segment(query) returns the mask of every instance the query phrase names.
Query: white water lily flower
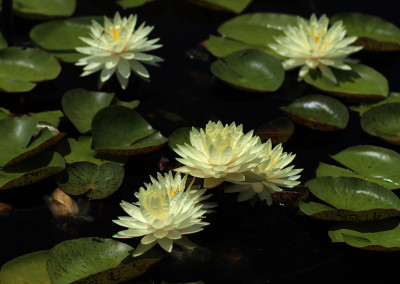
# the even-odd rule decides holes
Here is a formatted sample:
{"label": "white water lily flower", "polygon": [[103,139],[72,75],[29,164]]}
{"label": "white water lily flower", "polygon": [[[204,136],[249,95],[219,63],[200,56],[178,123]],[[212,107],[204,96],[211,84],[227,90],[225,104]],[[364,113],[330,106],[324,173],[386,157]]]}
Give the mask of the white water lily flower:
{"label": "white water lily flower", "polygon": [[264,177],[264,181],[249,183],[243,183],[232,185],[224,191],[227,193],[239,192],[238,201],[245,201],[250,199],[257,195],[263,201],[265,199],[268,205],[272,205],[272,193],[282,191],[281,187],[290,188],[301,183],[297,179],[301,176],[299,174],[303,169],[293,169],[294,165],[287,167],[295,158],[294,154],[284,152],[281,143],[272,149],[272,144],[270,140],[266,141],[267,149],[264,154],[268,159],[253,170],[253,172]]}
{"label": "white water lily flower", "polygon": [[262,162],[267,159],[263,154],[266,146],[262,144],[258,136],[253,136],[253,130],[244,135],[242,125],[237,126],[234,122],[230,125],[223,125],[220,121],[216,123],[210,121],[205,128],[199,130],[192,128],[190,135],[190,144],[179,145],[173,150],[183,158],[176,159],[186,166],[175,169],[176,171],[189,174],[195,177],[204,178],[204,186],[208,188],[212,188],[220,184],[224,181],[237,182],[244,181],[247,173]]}
{"label": "white water lily flower", "polygon": [[93,20],[90,30],[90,38],[84,37],[79,38],[90,46],[78,47],[75,49],[82,54],[90,55],[79,60],[75,65],[84,66],[82,76],[86,76],[101,70],[99,84],[101,85],[106,82],[115,72],[123,90],[127,87],[129,78],[132,70],[135,74],[144,79],[149,79],[150,75],[142,63],[155,66],[159,65],[156,63],[164,60],[159,57],[145,53],[145,52],[160,48],[162,45],[156,43],[159,39],[148,40],[147,36],[154,28],[150,26],[145,26],[144,22],[135,30],[137,15],[130,15],[128,19],[125,17],[121,19],[120,14],[117,12],[114,17],[113,22],[104,16],[104,26]]}
{"label": "white water lily flower", "polygon": [[117,220],[113,220],[116,224],[129,228],[119,232],[113,237],[120,238],[130,238],[143,236],[138,247],[134,250],[134,256],[141,255],[158,243],[165,251],[172,252],[173,243],[184,245],[188,245],[189,241],[183,235],[197,232],[203,230],[203,226],[210,224],[202,221],[206,212],[206,207],[200,202],[209,197],[203,195],[207,189],[197,189],[190,184],[186,190],[186,182],[187,176],[181,177],[180,173],[176,174],[174,178],[170,171],[169,173],[163,176],[158,173],[158,180],[151,178],[152,183],[145,184],[146,189],[142,186],[136,196],[139,202],[133,203],[122,201],[121,206],[129,216],[120,216]]}
{"label": "white water lily flower", "polygon": [[303,79],[311,69],[320,69],[321,73],[335,83],[337,83],[337,79],[329,67],[345,70],[351,70],[350,66],[344,63],[348,55],[362,49],[362,46],[348,46],[356,41],[357,37],[345,37],[347,31],[340,20],[328,29],[329,19],[324,15],[318,20],[314,13],[308,22],[299,17],[297,26],[288,26],[283,28],[284,37],[275,37],[276,42],[268,45],[279,54],[288,58],[288,59],[282,62],[284,69],[289,70],[297,67],[302,66],[299,72],[299,80]]}

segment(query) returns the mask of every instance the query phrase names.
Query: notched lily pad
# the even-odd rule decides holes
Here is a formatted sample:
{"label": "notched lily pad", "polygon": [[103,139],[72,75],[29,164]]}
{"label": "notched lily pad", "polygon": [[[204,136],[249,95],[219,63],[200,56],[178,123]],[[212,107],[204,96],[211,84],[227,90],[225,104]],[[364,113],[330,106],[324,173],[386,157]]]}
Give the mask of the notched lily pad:
{"label": "notched lily pad", "polygon": [[72,15],[75,10],[76,4],[76,0],[18,0],[14,0],[13,7],[16,14],[22,16],[22,17],[40,19],[54,17],[67,17]]}
{"label": "notched lily pad", "polygon": [[277,90],[283,82],[284,78],[284,70],[280,62],[272,56],[259,50],[241,50],[219,59],[211,64],[211,71],[216,77],[229,84],[240,89],[259,92],[272,92]]}
{"label": "notched lily pad", "polygon": [[333,226],[328,232],[329,236],[333,242],[344,242],[351,246],[367,250],[384,251],[400,251],[400,227],[399,220],[395,219],[388,219],[378,222],[356,223],[340,223]]}
{"label": "notched lily pad", "polygon": [[321,90],[330,94],[355,100],[360,100],[364,101],[382,99],[386,98],[389,92],[388,83],[385,77],[375,70],[365,65],[353,63],[346,63],[351,66],[352,70],[348,71],[331,68],[338,81],[337,85],[323,75],[319,70],[312,70],[305,76],[305,82]]}
{"label": "notched lily pad", "polygon": [[240,50],[251,49],[257,49],[257,47],[253,45],[248,44],[234,40],[226,38],[210,35],[210,37],[207,42],[206,45],[207,50],[215,56],[218,57],[223,57]]}
{"label": "notched lily pad", "polygon": [[282,111],[295,121],[307,127],[318,130],[329,131],[341,130],[346,128],[349,118],[349,113],[345,105],[339,101],[331,97],[320,95],[307,95],[295,101],[287,106],[281,107]]}
{"label": "notched lily pad", "polygon": [[161,260],[160,258],[152,259],[140,259],[129,257],[132,254],[133,248],[126,244],[109,239],[95,238],[83,238],[65,241],[55,246],[51,251],[47,261],[47,269],[52,283],[62,284],[77,283],[120,283],[135,278],[148,270],[153,265]]}
{"label": "notched lily pad", "polygon": [[256,134],[260,137],[263,143],[270,139],[273,144],[285,143],[291,136],[293,134],[295,127],[291,120],[285,117],[281,117],[274,119],[264,125],[262,125],[256,130]]}
{"label": "notched lily pad", "polygon": [[342,21],[347,31],[347,36],[357,36],[358,38],[354,45],[362,45],[366,50],[377,51],[391,51],[400,50],[400,31],[397,26],[378,17],[366,14],[352,12],[352,13],[347,12],[334,15],[331,19],[332,24],[338,21]]}
{"label": "notched lily pad", "polygon": [[49,151],[44,151],[34,156],[20,162],[6,167],[0,170],[0,189],[6,189],[23,186],[34,183],[48,177],[55,175],[64,169],[65,166],[64,159],[57,153]]}
{"label": "notched lily pad", "polygon": [[238,14],[245,10],[248,5],[253,1],[251,0],[190,0],[188,1],[192,3],[199,6],[211,9],[218,10],[222,11],[233,12]]}
{"label": "notched lily pad", "polygon": [[387,98],[379,101],[379,102],[371,104],[362,104],[358,106],[349,106],[350,110],[358,112],[361,117],[366,111],[367,111],[372,108],[385,104],[390,103],[400,103],[400,93],[392,92],[391,92]]}
{"label": "notched lily pad", "polygon": [[127,107],[114,105],[104,108],[97,113],[93,119],[92,124],[92,148],[97,152],[121,155],[134,155],[143,154],[154,151],[162,147],[169,140],[155,130],[135,111]]}
{"label": "notched lily pad", "polygon": [[400,216],[400,200],[395,194],[384,187],[367,181],[362,179],[351,177],[319,177],[311,180],[306,183],[311,192],[321,200],[329,204],[327,205],[314,202],[302,202],[299,207],[305,214],[319,219],[339,221],[367,221],[384,219],[396,216]]}
{"label": "notched lily pad", "polygon": [[39,125],[43,125],[40,127],[45,127],[47,123],[49,128],[53,127],[54,132],[55,130],[59,125],[61,118],[65,115],[63,115],[62,111],[58,110],[55,111],[48,111],[36,113],[30,113],[26,115],[21,116],[24,118],[35,119],[39,121]]}
{"label": "notched lily pad", "polygon": [[169,136],[169,140],[168,144],[171,149],[177,148],[176,147],[176,145],[184,145],[185,143],[190,144],[190,136],[189,134],[192,129],[192,127],[183,127],[176,130]]}
{"label": "notched lily pad", "polygon": [[400,102],[398,103],[390,103],[381,105],[370,109],[363,114],[360,121],[362,127],[364,131],[371,135],[379,137],[388,142],[393,144],[400,145]]}
{"label": "notched lily pad", "polygon": [[26,92],[31,90],[36,86],[36,82],[39,82],[53,79],[57,77],[61,70],[61,66],[55,58],[49,54],[38,49],[32,48],[11,47],[0,50],[0,91],[15,93],[16,92]]}
{"label": "notched lily pad", "polygon": [[107,162],[100,165],[98,165],[88,162],[78,162],[67,165],[64,171],[57,176],[57,183],[62,190],[71,195],[79,195],[86,194],[89,198],[98,199],[106,198],[117,190],[122,183],[124,175],[124,169],[120,164]]}

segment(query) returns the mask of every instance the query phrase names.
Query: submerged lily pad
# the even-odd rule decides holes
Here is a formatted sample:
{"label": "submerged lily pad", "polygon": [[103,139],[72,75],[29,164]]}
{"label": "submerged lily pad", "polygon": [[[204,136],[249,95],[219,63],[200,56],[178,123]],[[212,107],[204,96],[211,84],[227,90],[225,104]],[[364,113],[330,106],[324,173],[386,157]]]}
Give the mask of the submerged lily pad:
{"label": "submerged lily pad", "polygon": [[80,40],[79,37],[89,37],[90,29],[93,19],[102,24],[103,20],[101,17],[80,17],[78,18],[72,18],[64,20],[56,20],[43,23],[36,25],[30,32],[30,38],[38,47],[50,53],[65,62],[75,62],[86,55],[78,53],[75,49],[76,47],[85,46],[85,43]]}
{"label": "submerged lily pad", "polygon": [[365,65],[353,63],[346,63],[352,67],[352,71],[340,70],[335,68],[331,68],[338,81],[337,85],[325,76],[318,70],[312,70],[305,76],[305,82],[319,89],[328,93],[342,97],[363,100],[369,100],[383,99],[387,97],[389,92],[388,83],[385,77],[375,70]]}
{"label": "submerged lily pad", "polygon": [[50,279],[46,269],[46,261],[48,257],[50,251],[48,250],[30,253],[23,255],[12,260],[8,262],[3,265],[0,271],[0,283],[5,284],[50,284]]}
{"label": "submerged lily pad", "polygon": [[62,190],[71,195],[79,195],[86,194],[89,198],[98,199],[106,198],[117,190],[122,183],[124,175],[124,169],[120,164],[107,162],[100,165],[98,165],[88,162],[75,162],[67,166],[64,172],[60,173],[57,177],[57,183]]}
{"label": "submerged lily pad", "polygon": [[211,9],[224,11],[233,12],[238,14],[245,10],[248,5],[253,1],[251,0],[190,0],[188,1],[196,5]]}
{"label": "submerged lily pad", "polygon": [[31,90],[36,86],[36,82],[44,81],[53,79],[57,77],[61,71],[61,67],[55,58],[54,58],[49,54],[40,50],[32,48],[11,47],[0,50],[0,91],[9,92],[26,92]]}
{"label": "submerged lily pad", "polygon": [[364,104],[357,106],[350,106],[349,108],[353,111],[355,111],[362,115],[368,110],[377,106],[389,103],[400,103],[400,93],[392,92],[391,92],[387,98],[376,103],[370,104]]}
{"label": "submerged lily pad", "polygon": [[65,241],[55,246],[50,252],[47,262],[47,269],[52,283],[62,284],[77,283],[120,283],[134,278],[146,272],[151,266],[160,261],[160,259],[136,259],[129,256],[132,254],[133,248],[126,244],[109,239],[97,238],[83,238]]}
{"label": "submerged lily pad", "polygon": [[355,44],[358,45],[362,45],[366,50],[379,51],[389,51],[400,50],[400,31],[397,26],[378,17],[366,14],[352,12],[352,13],[347,12],[334,15],[330,20],[332,24],[338,21],[342,21],[347,31],[347,36],[357,36],[358,38]]}
{"label": "submerged lily pad", "polygon": [[262,142],[266,142],[269,139],[271,139],[272,144],[284,143],[290,138],[294,131],[295,127],[292,121],[285,117],[281,117],[274,119],[264,125],[262,125],[256,130],[256,134],[261,138]]}
{"label": "submerged lily pad", "polygon": [[345,105],[333,98],[322,95],[307,95],[295,101],[289,105],[281,108],[291,119],[307,127],[318,130],[331,131],[345,129],[349,119],[349,113]]}
{"label": "submerged lily pad", "polygon": [[114,105],[104,108],[98,112],[93,119],[92,124],[92,135],[93,139],[91,148],[98,152],[122,155],[133,155],[142,154],[154,151],[162,147],[168,140],[150,126],[138,113],[131,109],[123,106]]}
{"label": "submerged lily pad", "polygon": [[0,189],[5,189],[17,187],[26,185],[34,183],[43,179],[54,175],[58,173],[63,170],[65,166],[64,159],[57,153],[50,151],[44,151],[34,156],[20,162],[6,167],[0,170]]}
{"label": "submerged lily pad", "polygon": [[284,78],[284,70],[280,62],[272,56],[259,50],[241,50],[219,59],[211,64],[211,70],[214,75],[220,79],[238,88],[252,91],[265,92],[272,92],[277,90],[283,82]]}
{"label": "submerged lily pad", "polygon": [[176,130],[169,136],[169,140],[168,144],[171,149],[177,148],[176,147],[176,145],[180,144],[178,145],[190,144],[190,132],[192,129],[192,127],[183,127]]}
{"label": "submerged lily pad", "polygon": [[32,156],[42,151],[46,148],[58,142],[66,134],[47,128],[41,128],[38,120],[19,118],[7,118],[0,120],[0,131],[3,136],[0,142],[0,167],[4,167]]}
{"label": "submerged lily pad", "polygon": [[89,136],[80,136],[77,140],[70,138],[59,143],[57,147],[57,151],[62,155],[67,163],[71,164],[77,162],[82,162],[84,161],[99,165],[103,164],[110,161],[123,164],[127,161],[128,157],[124,156],[114,156],[114,155],[95,152],[91,147],[92,142],[92,138]]}
{"label": "submerged lily pad", "polygon": [[371,135],[379,137],[388,142],[395,144],[400,145],[400,102],[398,103],[391,103],[385,104],[372,108],[364,113],[361,117],[361,125],[364,131]]}
{"label": "submerged lily pad", "polygon": [[301,202],[300,209],[306,214],[319,219],[341,221],[361,221],[378,220],[396,216],[400,216],[400,200],[393,192],[382,186],[362,179],[351,177],[319,177],[311,180],[306,183],[311,192],[320,199],[331,206],[313,202]]}
{"label": "submerged lily pad", "polygon": [[378,222],[356,223],[340,223],[333,226],[328,232],[329,236],[333,242],[344,242],[351,246],[367,250],[386,251],[396,251],[400,250],[400,224],[398,219],[388,219]]}

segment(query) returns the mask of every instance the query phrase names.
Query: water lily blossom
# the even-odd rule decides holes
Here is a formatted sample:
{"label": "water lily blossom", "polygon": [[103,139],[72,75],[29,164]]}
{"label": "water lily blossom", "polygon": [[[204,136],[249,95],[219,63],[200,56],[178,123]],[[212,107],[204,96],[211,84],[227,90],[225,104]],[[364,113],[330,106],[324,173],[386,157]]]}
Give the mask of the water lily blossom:
{"label": "water lily blossom", "polygon": [[131,70],[138,76],[146,80],[150,78],[149,72],[142,63],[155,66],[158,66],[157,62],[164,61],[159,57],[145,53],[159,48],[163,45],[157,44],[158,38],[149,40],[147,37],[154,27],[146,26],[143,22],[136,30],[137,15],[131,15],[127,18],[121,18],[117,11],[112,22],[108,17],[104,17],[104,26],[93,20],[90,30],[90,37],[81,37],[79,38],[89,46],[77,47],[76,50],[89,56],[80,59],[75,65],[82,66],[84,71],[80,76],[86,76],[101,70],[99,82],[100,86],[109,79],[115,72],[122,88],[126,89],[131,72]]}
{"label": "water lily blossom", "polygon": [[237,182],[245,181],[247,173],[266,159],[263,154],[266,146],[262,144],[258,136],[253,136],[253,130],[244,135],[242,125],[236,126],[235,122],[224,126],[221,122],[215,123],[210,121],[204,129],[197,130],[196,128],[192,128],[190,135],[190,145],[186,143],[183,146],[178,144],[174,151],[182,157],[176,159],[185,165],[174,170],[179,172],[189,174],[196,177],[204,178],[204,186],[208,188],[212,188],[220,184],[224,181]]}
{"label": "water lily blossom", "polygon": [[281,55],[288,58],[281,63],[286,71],[301,66],[299,73],[299,80],[301,80],[306,76],[310,69],[319,69],[323,75],[336,84],[337,80],[330,67],[344,70],[351,70],[351,67],[344,62],[348,61],[347,56],[362,49],[362,46],[349,46],[357,40],[357,37],[346,37],[346,31],[345,27],[341,21],[336,22],[328,29],[329,20],[325,14],[318,20],[315,14],[312,14],[309,22],[299,17],[297,26],[288,26],[283,28],[284,36],[275,38],[276,42],[268,46]]}
{"label": "water lily blossom", "polygon": [[134,256],[138,256],[149,250],[158,243],[165,251],[172,252],[173,243],[188,246],[191,242],[183,235],[194,233],[202,230],[209,223],[202,221],[207,210],[201,201],[209,197],[203,195],[207,189],[201,189],[197,186],[192,186],[192,182],[186,189],[186,184],[187,176],[181,177],[180,173],[176,173],[175,178],[171,172],[163,176],[159,173],[157,179],[151,177],[152,182],[140,188],[139,192],[135,194],[138,199],[137,203],[131,203],[124,201],[121,202],[121,206],[129,216],[122,216],[113,221],[117,224],[129,228],[119,232],[113,237],[120,238],[142,237],[140,243],[133,253]]}
{"label": "water lily blossom", "polygon": [[301,183],[297,180],[300,176],[299,174],[303,169],[294,169],[294,165],[287,167],[295,158],[294,154],[284,152],[281,143],[273,148],[270,139],[267,143],[267,149],[264,154],[268,159],[264,162],[258,165],[253,171],[258,175],[262,175],[264,178],[261,182],[244,183],[234,184],[224,190],[227,193],[239,192],[238,201],[246,201],[258,195],[259,198],[266,201],[268,205],[272,205],[272,193],[282,191],[282,187],[291,188]]}

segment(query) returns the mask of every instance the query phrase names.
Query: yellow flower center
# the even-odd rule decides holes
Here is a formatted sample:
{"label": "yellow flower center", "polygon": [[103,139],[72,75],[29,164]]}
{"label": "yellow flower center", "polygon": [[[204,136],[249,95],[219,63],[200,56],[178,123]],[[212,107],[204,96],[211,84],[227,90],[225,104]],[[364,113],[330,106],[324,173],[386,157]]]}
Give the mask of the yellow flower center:
{"label": "yellow flower center", "polygon": [[165,199],[166,195],[161,191],[149,191],[147,192],[146,192],[142,199],[141,206],[143,206],[146,210],[154,219],[158,219],[163,221],[167,219],[168,218],[170,214],[169,207],[169,200]]}
{"label": "yellow flower center", "polygon": [[316,34],[315,33],[313,28],[311,28],[311,34],[315,42],[318,43],[321,37],[321,34],[320,33]]}
{"label": "yellow flower center", "polygon": [[117,26],[115,26],[113,25],[111,30],[105,31],[112,36],[114,40],[117,44],[119,43],[119,39],[121,31],[122,31],[122,27],[121,25]]}
{"label": "yellow flower center", "polygon": [[179,184],[176,188],[170,187],[169,192],[170,199],[171,198],[173,198],[180,190]]}

